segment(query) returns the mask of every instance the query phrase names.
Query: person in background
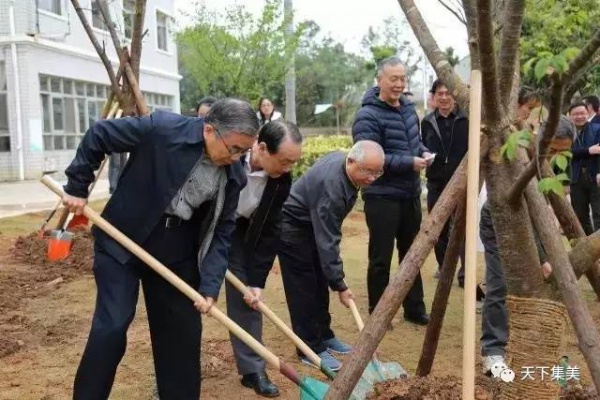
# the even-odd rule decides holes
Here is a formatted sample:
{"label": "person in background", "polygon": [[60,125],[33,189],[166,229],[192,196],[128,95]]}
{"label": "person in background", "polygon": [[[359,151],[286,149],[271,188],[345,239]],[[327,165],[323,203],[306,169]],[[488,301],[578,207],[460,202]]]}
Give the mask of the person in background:
{"label": "person in background", "polygon": [[[570,169],[570,195],[573,208],[587,236],[600,229],[600,125],[588,122],[588,109],[583,102],[571,104],[569,111],[569,117],[575,126],[576,130],[571,150],[572,155]],[[590,220],[590,208],[592,215],[592,220]]]}
{"label": "person in background", "polygon": [[[229,259],[229,271],[250,287],[251,295],[244,296],[227,280],[226,286],[227,314],[239,325],[262,344],[262,314],[256,309],[258,301],[262,299],[262,292],[277,252],[277,247],[281,231],[281,209],[289,194],[292,182],[291,170],[294,164],[300,159],[302,147],[302,136],[296,124],[282,120],[278,120],[265,124],[261,129],[251,151],[241,159],[248,182],[245,188],[241,191],[236,213],[236,228],[233,235]],[[279,396],[279,390],[269,379],[266,373],[264,360],[234,335],[230,334],[238,372],[242,377],[241,382],[243,386],[253,388],[257,394],[267,397]]]}
{"label": "person in background", "polygon": [[[436,107],[434,111],[425,116],[421,124],[423,143],[436,156],[431,166],[426,169],[427,185],[427,205],[429,214],[468,150],[468,118],[455,101],[446,85],[439,78],[433,82],[430,92],[433,96]],[[435,254],[438,265],[436,277],[438,277],[443,264],[449,239],[449,235],[451,222],[449,220],[444,227],[435,246]],[[460,287],[464,287],[465,259],[464,246],[460,255],[461,267],[458,273],[458,283]]]}
{"label": "person in background", "polygon": [[[290,195],[284,205],[280,245],[278,253],[285,292],[293,330],[321,359],[323,364],[334,371],[341,369],[341,363],[332,354],[350,354],[351,347],[336,337],[331,327],[331,315],[329,311],[329,288],[338,293],[340,302],[347,308],[354,295],[344,281],[344,270],[340,252],[340,244],[342,237],[342,223],[355,204],[359,190],[369,186],[382,174],[385,153],[377,142],[365,141],[356,142],[349,152],[335,151],[323,156],[293,184]],[[305,364],[316,366],[297,349],[297,353]]]}
{"label": "person in background", "polygon": [[198,103],[196,109],[196,113],[198,117],[205,118],[208,112],[217,100],[216,98],[211,96],[209,96],[202,98]]}
{"label": "person in background", "polygon": [[205,119],[158,111],[148,116],[101,120],[90,127],[80,143],[74,159],[65,171],[68,180],[62,202],[70,212],[80,214],[87,202],[88,188],[105,154],[113,152],[131,152],[132,156],[121,178],[121,183],[102,211],[103,218],[158,260],[204,297],[204,302],[192,303],[189,298],[152,270],[105,232],[94,225],[94,277],[97,288],[96,305],[87,342],[75,377],[73,399],[93,400],[109,398],[118,366],[126,350],[128,329],[135,315],[141,282],[147,313],[158,394],[161,399],[199,399],[201,384],[200,353],[202,323],[199,311],[206,313],[217,299],[226,271],[239,194],[248,180],[238,159],[253,146],[259,126],[254,110],[248,103],[235,99],[222,99],[214,104]]}
{"label": "person in background", "polygon": [[583,98],[582,101],[587,107],[589,116],[588,121],[593,124],[600,124],[600,98],[595,95],[591,95]]}
{"label": "person in background", "polygon": [[276,111],[273,103],[270,99],[266,97],[262,97],[258,103],[258,107],[257,116],[261,125],[261,126],[271,121],[277,120],[282,118],[282,114],[278,111]]}
{"label": "person in background", "polygon": [[[378,143],[383,147],[385,154],[385,163],[382,176],[371,185],[363,190],[364,208],[369,233],[368,266],[367,281],[370,313],[374,310],[389,282],[391,263],[395,244],[397,246],[400,263],[408,251],[420,228],[422,216],[420,199],[421,191],[421,171],[431,164],[431,153],[422,143],[419,120],[414,104],[403,96],[406,83],[406,68],[398,57],[389,57],[379,63],[377,71],[377,86],[370,88],[363,97],[362,106],[357,113],[352,128],[353,141],[357,143],[362,140],[370,140]],[[405,320],[418,325],[427,325],[429,321],[425,306],[422,280],[420,271],[403,303]]]}

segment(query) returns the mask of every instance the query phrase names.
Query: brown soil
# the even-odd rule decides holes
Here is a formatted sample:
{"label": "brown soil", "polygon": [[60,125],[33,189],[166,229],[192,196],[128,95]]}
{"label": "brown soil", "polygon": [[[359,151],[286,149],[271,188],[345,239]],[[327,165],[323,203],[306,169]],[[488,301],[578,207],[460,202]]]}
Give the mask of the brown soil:
{"label": "brown soil", "polygon": [[[462,398],[462,384],[460,378],[452,376],[446,376],[444,377],[411,377],[411,378],[380,383],[375,386],[375,394],[368,396],[368,400],[459,400]],[[494,394],[496,391],[496,384],[489,379],[482,377],[477,380],[475,390],[475,400],[489,400],[494,399]]]}
{"label": "brown soil", "polygon": [[88,229],[79,229],[74,231],[73,245],[70,256],[63,261],[51,262],[46,258],[47,248],[47,239],[39,238],[36,233],[17,238],[13,245],[0,254],[0,359],[24,348],[26,343],[30,343],[30,331],[43,329],[45,333],[42,342],[49,344],[59,343],[64,335],[75,322],[66,315],[56,326],[37,326],[25,315],[18,311],[20,302],[24,300],[47,295],[50,291],[63,284],[83,275],[90,274],[93,261],[93,241]]}
{"label": "brown soil", "polygon": [[[367,397],[368,400],[458,400],[462,399],[462,383],[460,377],[450,376],[441,377],[439,376],[431,376],[427,377],[413,377],[408,379],[398,380],[380,383],[375,386],[375,393]],[[475,396],[475,400],[493,400],[497,399],[502,386],[507,384],[500,381],[493,380],[489,378],[480,376],[476,378]],[[578,384],[576,385],[571,385],[561,390],[559,399],[572,400],[600,400],[600,398],[592,387],[585,387]]]}

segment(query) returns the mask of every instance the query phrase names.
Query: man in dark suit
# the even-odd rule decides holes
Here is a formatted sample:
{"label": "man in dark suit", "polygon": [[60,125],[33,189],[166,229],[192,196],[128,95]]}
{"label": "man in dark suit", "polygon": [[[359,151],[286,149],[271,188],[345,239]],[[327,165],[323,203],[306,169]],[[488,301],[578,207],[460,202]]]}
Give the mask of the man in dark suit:
{"label": "man in dark suit", "polygon": [[[251,294],[245,297],[230,283],[226,283],[227,312],[230,317],[257,340],[262,342],[262,315],[256,308],[275,258],[281,230],[281,213],[282,207],[290,191],[292,180],[290,172],[295,162],[300,159],[302,147],[302,136],[297,126],[290,122],[279,120],[267,123],[260,129],[258,138],[249,154],[241,159],[248,181],[247,185],[241,192],[236,214],[236,229],[233,236],[228,269],[243,282],[249,286]],[[257,394],[267,397],[279,396],[279,390],[269,379],[266,373],[264,360],[235,336],[230,334],[238,371],[242,378],[241,382],[243,386],[253,388]]]}
{"label": "man in dark suit", "polygon": [[595,95],[591,95],[583,98],[582,101],[586,106],[588,110],[589,117],[588,118],[588,122],[595,124],[600,124],[600,98]]}
{"label": "man in dark suit", "polygon": [[[149,116],[99,121],[87,131],[77,150],[76,156],[65,172],[68,178],[63,202],[70,211],[80,214],[87,201],[88,187],[94,178],[94,173],[105,156],[114,152],[129,152],[131,156],[124,170],[118,187],[102,213],[106,220],[164,264],[206,298],[206,302],[195,306],[206,313],[216,300],[226,271],[239,194],[246,184],[246,177],[238,159],[252,147],[259,125],[251,106],[245,102],[234,99],[224,99],[216,102],[204,120],[159,111]],[[88,340],[74,382],[74,399],[107,399],[112,387],[116,370],[125,352],[127,330],[134,317],[141,279],[148,316],[159,398],[198,400],[200,393],[200,362],[201,318],[191,301],[104,232],[94,227],[95,247],[94,274],[97,287],[96,307]]]}

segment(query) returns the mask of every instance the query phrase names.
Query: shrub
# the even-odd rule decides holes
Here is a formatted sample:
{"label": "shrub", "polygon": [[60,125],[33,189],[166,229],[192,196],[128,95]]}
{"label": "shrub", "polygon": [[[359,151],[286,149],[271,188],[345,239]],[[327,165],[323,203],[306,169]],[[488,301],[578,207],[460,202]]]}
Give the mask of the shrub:
{"label": "shrub", "polygon": [[297,179],[312,166],[315,161],[324,155],[332,151],[340,150],[345,151],[349,151],[352,146],[352,137],[344,135],[328,135],[326,136],[321,135],[306,137],[303,146],[303,151],[302,158],[294,165],[293,174],[294,179]]}

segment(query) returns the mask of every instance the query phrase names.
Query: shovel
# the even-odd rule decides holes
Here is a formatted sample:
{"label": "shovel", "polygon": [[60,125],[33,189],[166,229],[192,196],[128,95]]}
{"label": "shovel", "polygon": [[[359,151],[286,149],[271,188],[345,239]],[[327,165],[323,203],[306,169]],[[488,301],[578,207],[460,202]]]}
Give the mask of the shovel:
{"label": "shovel", "polygon": [[[382,362],[374,355],[371,362],[368,363],[363,375],[366,378],[375,383],[378,383],[389,380],[393,380],[401,378],[408,378],[408,373],[398,362]],[[352,314],[360,332],[363,328],[364,324],[354,300],[350,299],[349,304]]]}
{"label": "shovel", "polygon": [[[275,368],[299,387],[301,400],[322,400],[329,389],[329,385],[310,377],[303,377],[291,366],[285,363],[249,334],[215,306],[209,309],[208,314],[226,327],[237,337],[265,360],[270,365]],[[86,204],[83,212],[94,224],[135,255],[194,302],[198,301],[205,302],[204,298],[195,290],[174,273],[134,242],[119,231]],[[44,176],[40,181],[56,194],[62,197],[64,193],[60,184],[48,176]]]}
{"label": "shovel", "polygon": [[[263,314],[281,331],[282,331],[311,362],[319,367],[320,371],[329,379],[333,381],[335,377],[335,372],[322,364],[319,356],[307,345],[271,310],[260,300],[257,305],[258,310]],[[368,393],[374,391],[373,382],[361,377],[357,385],[352,392],[350,399],[355,400],[361,400],[365,399]],[[248,290],[247,286],[238,278],[228,270],[225,276],[230,283],[244,295]]]}

